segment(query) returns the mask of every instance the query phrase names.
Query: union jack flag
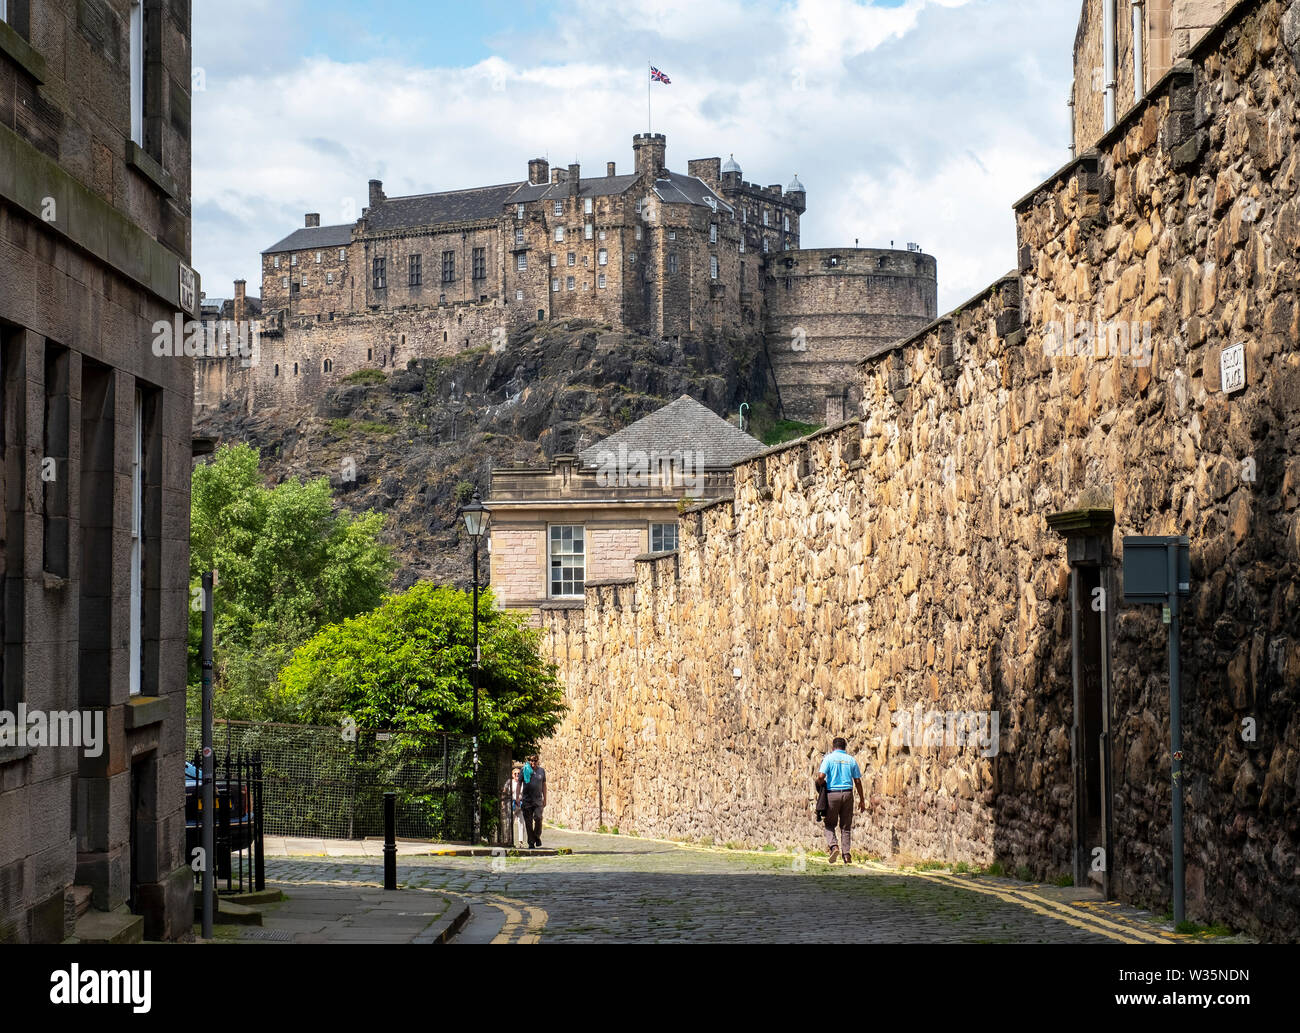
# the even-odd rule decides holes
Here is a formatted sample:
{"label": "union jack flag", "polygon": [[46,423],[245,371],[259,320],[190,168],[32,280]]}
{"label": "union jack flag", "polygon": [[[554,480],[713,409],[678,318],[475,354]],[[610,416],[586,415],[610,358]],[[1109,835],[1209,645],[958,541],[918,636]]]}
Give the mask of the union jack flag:
{"label": "union jack flag", "polygon": [[671,82],[670,78],[655,67],[651,66],[650,71],[651,80],[661,82],[665,84],[670,84]]}

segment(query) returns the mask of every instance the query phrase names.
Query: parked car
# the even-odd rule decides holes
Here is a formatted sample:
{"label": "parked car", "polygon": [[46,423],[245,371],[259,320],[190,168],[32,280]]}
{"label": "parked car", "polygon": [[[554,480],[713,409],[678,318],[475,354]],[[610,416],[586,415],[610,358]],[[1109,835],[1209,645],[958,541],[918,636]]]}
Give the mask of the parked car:
{"label": "parked car", "polygon": [[[217,818],[214,828],[214,843],[218,858],[218,870],[224,874],[231,852],[249,849],[253,841],[254,817],[249,784],[240,785],[220,779],[214,779],[214,805]],[[199,772],[193,763],[187,762],[185,766],[185,800],[187,856],[192,857],[193,851],[201,846],[202,840],[201,816],[202,812],[202,796]],[[223,817],[225,822],[223,835]]]}

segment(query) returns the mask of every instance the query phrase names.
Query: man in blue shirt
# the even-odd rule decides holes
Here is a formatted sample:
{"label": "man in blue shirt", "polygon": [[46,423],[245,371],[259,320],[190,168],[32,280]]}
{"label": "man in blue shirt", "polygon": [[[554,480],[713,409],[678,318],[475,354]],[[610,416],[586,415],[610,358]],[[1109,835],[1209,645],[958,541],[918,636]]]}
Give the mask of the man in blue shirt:
{"label": "man in blue shirt", "polygon": [[[865,812],[866,804],[859,766],[854,758],[846,752],[847,742],[843,737],[833,739],[833,749],[823,760],[817,778],[817,784],[826,786],[828,807],[825,817],[825,831],[828,848],[828,860],[832,864],[842,856],[844,863],[851,863],[851,833],[853,814],[853,791],[856,787],[860,809]],[[837,825],[840,830],[841,845],[836,838]]]}

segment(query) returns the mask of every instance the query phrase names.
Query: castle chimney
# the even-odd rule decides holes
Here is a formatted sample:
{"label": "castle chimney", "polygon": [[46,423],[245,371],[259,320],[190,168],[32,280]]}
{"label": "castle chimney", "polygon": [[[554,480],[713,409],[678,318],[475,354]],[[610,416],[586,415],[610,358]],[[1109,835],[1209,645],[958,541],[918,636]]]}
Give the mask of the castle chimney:
{"label": "castle chimney", "polygon": [[320,213],[307,213],[305,217],[305,227],[309,228],[318,227],[320,226]]}
{"label": "castle chimney", "polygon": [[577,196],[579,191],[580,179],[580,165],[577,163],[573,163],[568,166],[567,180],[569,188],[569,192],[571,196]]}
{"label": "castle chimney", "polygon": [[369,206],[373,208],[386,200],[386,196],[383,190],[383,184],[381,180],[375,179],[369,180]]}
{"label": "castle chimney", "polygon": [[549,174],[549,164],[547,159],[543,158],[536,158],[528,161],[528,180],[530,184],[535,185],[546,184]]}
{"label": "castle chimney", "polygon": [[616,163],[613,161],[609,161],[607,164],[607,176],[612,177],[616,175]]}
{"label": "castle chimney", "polygon": [[557,167],[551,170],[551,180],[552,184],[557,184],[565,181],[567,174],[567,170]]}
{"label": "castle chimney", "polygon": [[636,174],[641,175],[647,174],[656,177],[666,169],[666,137],[662,134],[647,134],[635,135],[633,142]]}
{"label": "castle chimney", "polygon": [[236,279],[234,285],[233,318],[238,323],[243,322],[246,316],[246,281],[243,279]]}

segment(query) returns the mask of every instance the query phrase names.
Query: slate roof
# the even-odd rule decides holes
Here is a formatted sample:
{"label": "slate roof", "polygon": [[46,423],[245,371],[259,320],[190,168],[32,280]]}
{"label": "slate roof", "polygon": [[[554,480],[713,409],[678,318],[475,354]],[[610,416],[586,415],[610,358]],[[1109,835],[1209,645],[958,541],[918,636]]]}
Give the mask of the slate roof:
{"label": "slate roof", "polygon": [[579,456],[582,466],[601,466],[601,454],[625,447],[629,452],[636,451],[666,456],[675,451],[700,453],[703,469],[722,470],[766,448],[761,442],[720,417],[690,396],[685,395],[585,450]]}
{"label": "slate roof", "polygon": [[370,208],[366,217],[367,230],[380,231],[437,225],[446,223],[498,218],[505,205],[524,183],[514,182],[505,184],[428,194],[387,198],[379,204]]}
{"label": "slate roof", "polygon": [[268,254],[283,252],[347,246],[352,242],[353,224],[300,228],[262,252]]}
{"label": "slate roof", "polygon": [[[580,178],[579,187],[579,197],[587,197],[620,195],[627,191],[638,177],[634,174],[600,177]],[[509,203],[526,203],[539,200],[549,200],[562,199],[569,196],[569,185],[566,181],[561,183],[531,184],[525,183],[515,195],[509,198]]]}
{"label": "slate roof", "polygon": [[667,178],[656,180],[654,190],[664,203],[685,203],[710,207],[709,198],[714,199],[716,209],[730,213],[733,209],[698,178],[668,171]]}

